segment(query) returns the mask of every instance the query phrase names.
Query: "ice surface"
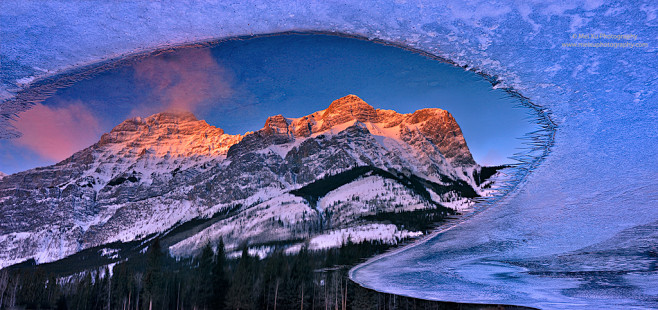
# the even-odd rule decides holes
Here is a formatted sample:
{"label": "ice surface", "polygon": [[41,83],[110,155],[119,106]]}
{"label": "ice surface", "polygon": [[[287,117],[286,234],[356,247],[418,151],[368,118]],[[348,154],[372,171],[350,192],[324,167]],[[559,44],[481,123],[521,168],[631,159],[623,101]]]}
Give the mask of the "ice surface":
{"label": "ice surface", "polygon": [[[0,2],[0,67],[0,99],[10,99],[25,86],[39,84],[39,79],[72,68],[164,46],[216,38],[293,30],[313,30],[348,33],[402,44],[448,58],[461,65],[493,75],[495,87],[512,87],[546,110],[557,127],[550,155],[536,169],[532,169],[533,156],[526,158],[531,164],[516,171],[533,170],[511,194],[488,208],[479,210],[461,223],[420,244],[356,267],[351,276],[359,283],[383,291],[425,298],[470,302],[496,302],[551,308],[658,308],[657,269],[658,184],[655,179],[658,161],[658,100],[657,93],[658,5],[653,1],[542,1],[537,3],[517,1],[406,1],[386,2],[296,1],[191,4],[187,2],[117,1],[54,2],[7,0]],[[0,107],[0,137],[13,136],[6,120],[27,107],[24,100],[4,101]],[[562,47],[562,42],[644,43],[648,46],[629,48],[597,47]],[[635,41],[607,39],[572,39],[573,34],[635,34]],[[544,139],[536,136],[535,144],[540,152]]]}

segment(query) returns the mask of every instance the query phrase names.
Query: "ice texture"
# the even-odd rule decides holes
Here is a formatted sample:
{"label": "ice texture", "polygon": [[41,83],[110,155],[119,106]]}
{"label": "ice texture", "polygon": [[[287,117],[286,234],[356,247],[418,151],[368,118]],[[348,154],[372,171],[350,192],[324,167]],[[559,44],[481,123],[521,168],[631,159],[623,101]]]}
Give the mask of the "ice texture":
{"label": "ice texture", "polygon": [[[529,137],[529,148],[520,159],[527,163],[516,169],[516,182],[511,182],[507,196],[475,209],[471,215],[418,244],[368,262],[352,270],[351,277],[362,285],[386,292],[440,300],[515,304],[548,308],[658,308],[657,270],[658,250],[658,111],[657,80],[658,6],[655,1],[397,1],[393,2],[293,1],[245,1],[240,3],[164,1],[113,1],[57,2],[7,0],[0,2],[0,101],[0,137],[16,136],[7,121],[40,97],[38,86],[68,70],[158,48],[234,36],[308,30],[343,33],[400,44],[449,59],[469,69],[489,74],[495,87],[512,87],[538,107],[534,112],[546,130]],[[563,42],[618,42],[644,43],[648,45],[634,48],[592,47],[562,47]],[[600,39],[578,39],[580,34],[634,35],[636,40]],[[31,97],[20,91],[32,85]]]}

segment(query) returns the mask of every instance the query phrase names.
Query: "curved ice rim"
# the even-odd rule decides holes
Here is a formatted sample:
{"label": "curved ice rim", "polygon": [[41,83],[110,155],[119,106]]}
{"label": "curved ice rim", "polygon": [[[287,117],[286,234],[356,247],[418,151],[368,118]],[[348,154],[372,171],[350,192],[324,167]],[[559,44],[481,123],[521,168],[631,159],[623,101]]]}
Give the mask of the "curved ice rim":
{"label": "curved ice rim", "polygon": [[[385,253],[374,256],[350,269],[348,273],[349,279],[362,287],[380,292],[413,298],[422,299],[408,294],[381,291],[357,281],[354,277],[355,272],[380,260],[414,248],[424,244],[436,237],[458,226],[483,211],[496,206],[507,199],[511,199],[517,191],[526,181],[530,173],[540,166],[540,165],[550,153],[551,149],[554,144],[554,137],[558,126],[552,121],[550,110],[533,103],[527,98],[512,88],[503,88],[507,93],[519,100],[519,105],[531,109],[535,114],[535,120],[542,129],[526,134],[525,138],[529,140],[530,152],[526,153],[519,153],[511,158],[520,161],[509,169],[512,175],[511,179],[500,185],[500,190],[492,196],[479,199],[476,204],[470,212],[459,216],[458,219],[442,225],[435,231],[410,244],[395,248]],[[482,76],[495,87],[497,83],[497,78],[482,72],[474,71]],[[433,301],[463,303],[457,300],[425,298]],[[539,155],[532,156],[531,151],[542,151]],[[440,56],[433,56],[432,58],[443,60]],[[454,64],[469,71],[473,70]],[[526,305],[513,305],[517,307]],[[447,63],[455,64],[448,60]],[[468,304],[478,304],[470,302]]]}
{"label": "curved ice rim", "polygon": [[[25,86],[12,97],[2,101],[0,103],[22,106],[19,113],[28,110],[32,106],[52,96],[57,89],[68,87],[75,83],[92,77],[96,74],[149,57],[190,48],[209,48],[233,40],[242,40],[283,35],[328,35],[356,39],[399,48],[416,53],[434,60],[461,68],[479,75],[496,89],[499,82],[498,77],[483,71],[479,68],[468,65],[459,65],[451,60],[417,48],[377,38],[373,38],[341,32],[306,30],[302,31],[289,31],[250,35],[231,36],[208,40],[195,41],[164,46],[150,50],[121,55],[89,64],[76,66],[53,74],[40,77]],[[437,230],[412,243],[373,257],[349,270],[349,277],[353,282],[370,289],[377,290],[376,288],[366,286],[354,279],[354,273],[358,270],[375,262],[423,244],[437,236],[456,227],[473,216],[489,208],[494,207],[505,199],[510,199],[527,179],[528,175],[536,169],[550,153],[552,147],[557,126],[551,119],[552,112],[547,108],[540,106],[532,102],[512,87],[505,87],[501,90],[517,100],[519,106],[529,109],[540,129],[529,133],[523,138],[528,146],[527,151],[515,154],[511,159],[519,161],[506,171],[511,174],[511,178],[504,183],[499,185],[499,190],[492,196],[479,199],[469,213],[462,215],[456,220],[443,225]],[[450,300],[438,300],[436,301],[455,302]],[[536,156],[532,152],[540,152]],[[19,117],[17,113],[14,117]]]}

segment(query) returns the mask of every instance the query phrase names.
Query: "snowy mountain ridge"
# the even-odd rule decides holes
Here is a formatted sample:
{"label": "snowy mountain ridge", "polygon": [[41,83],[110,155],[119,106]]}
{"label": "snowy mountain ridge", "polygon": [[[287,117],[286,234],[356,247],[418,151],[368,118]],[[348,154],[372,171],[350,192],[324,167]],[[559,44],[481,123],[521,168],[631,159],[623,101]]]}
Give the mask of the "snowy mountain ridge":
{"label": "snowy mountain ridge", "polygon": [[374,108],[355,95],[348,95],[333,102],[327,109],[299,118],[286,118],[281,115],[271,117],[267,120],[264,128],[271,128],[274,133],[282,135],[286,134],[294,138],[305,137],[315,137],[326,132],[334,133],[346,129],[345,125],[355,125],[350,123],[358,123],[365,126],[372,134],[399,141],[405,133],[404,131],[417,130],[428,137],[431,142],[436,145],[444,156],[451,164],[467,166],[475,164],[463,138],[461,130],[449,112],[436,108],[423,109],[410,114],[401,114],[391,110],[382,110]]}
{"label": "snowy mountain ridge", "polygon": [[419,233],[388,225],[381,231],[363,232],[373,227],[381,227],[373,217],[379,214],[441,208],[445,205],[460,209],[472,205],[472,199],[485,192],[479,166],[473,160],[457,124],[448,112],[438,109],[426,109],[407,114],[375,109],[356,96],[350,95],[335,101],[326,109],[295,120],[278,115],[268,118],[262,129],[242,135],[229,135],[186,112],[164,112],[145,118],[134,118],[124,121],[102,137],[99,142],[54,165],[13,174],[0,180],[0,217],[13,219],[0,223],[0,268],[32,258],[39,263],[54,261],[86,249],[113,242],[128,242],[159,234],[173,255],[190,256],[207,243],[223,238],[230,250],[246,242],[251,245],[267,244],[272,242],[313,240],[311,247],[321,248],[337,244],[336,238],[371,239],[393,241]]}

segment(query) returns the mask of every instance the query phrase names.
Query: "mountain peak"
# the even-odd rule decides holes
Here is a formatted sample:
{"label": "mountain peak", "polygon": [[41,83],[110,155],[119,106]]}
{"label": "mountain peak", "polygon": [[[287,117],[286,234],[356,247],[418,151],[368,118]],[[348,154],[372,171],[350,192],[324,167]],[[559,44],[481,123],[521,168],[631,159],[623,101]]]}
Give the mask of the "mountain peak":
{"label": "mountain peak", "polygon": [[336,125],[355,119],[361,122],[372,122],[376,121],[377,115],[377,111],[371,106],[357,96],[353,95],[348,95],[332,102],[330,106],[326,109],[322,115],[322,119],[324,122],[320,130],[324,130]]}
{"label": "mountain peak", "polygon": [[349,94],[345,96],[334,100],[330,106],[330,108],[333,106],[340,106],[348,104],[357,104],[369,106],[366,102],[359,97],[353,94]]}
{"label": "mountain peak", "polygon": [[162,157],[168,154],[175,157],[183,156],[202,155],[216,156],[226,154],[229,147],[242,139],[242,135],[228,135],[220,128],[209,125],[206,121],[197,119],[193,113],[182,111],[166,111],[143,118],[135,117],[124,121],[102,136],[96,146],[101,147],[111,144],[115,145],[112,149],[119,149],[124,153],[131,153],[141,154],[145,148],[151,154]]}
{"label": "mountain peak", "polygon": [[419,110],[412,113],[408,121],[409,123],[414,124],[418,123],[423,122],[431,118],[435,118],[437,117],[444,118],[452,123],[454,122],[454,118],[452,116],[448,111],[437,108],[427,108]]}
{"label": "mountain peak", "polygon": [[288,128],[291,122],[280,114],[278,115],[268,117],[264,126],[265,129],[272,129],[274,132],[282,134],[287,134],[288,132]]}
{"label": "mountain peak", "polygon": [[363,122],[369,120],[376,115],[376,110],[372,106],[368,104],[356,95],[351,94],[333,101],[331,104],[325,111],[324,116],[328,116],[334,114],[350,115],[355,117],[358,120]]}
{"label": "mountain peak", "polygon": [[161,122],[175,122],[194,121],[198,120],[192,112],[179,110],[173,110],[169,111],[166,111],[155,114],[145,118],[146,123],[150,120]]}
{"label": "mountain peak", "polygon": [[185,111],[166,111],[164,112],[157,113],[147,117],[134,117],[126,120],[113,128],[110,132],[136,131],[143,126],[160,126],[170,124],[181,124],[195,122],[199,121],[193,113]]}

